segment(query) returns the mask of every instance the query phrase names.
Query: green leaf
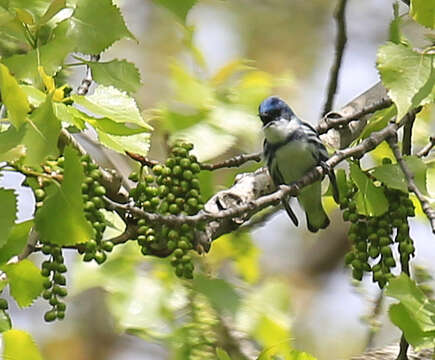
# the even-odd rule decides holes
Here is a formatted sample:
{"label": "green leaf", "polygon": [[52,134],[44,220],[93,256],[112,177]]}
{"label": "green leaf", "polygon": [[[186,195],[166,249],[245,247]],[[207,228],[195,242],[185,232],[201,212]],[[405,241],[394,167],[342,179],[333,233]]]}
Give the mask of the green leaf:
{"label": "green leaf", "polygon": [[20,330],[12,329],[3,333],[3,346],[4,344],[3,357],[4,359],[17,360],[43,360],[38,348],[31,336],[27,332]]}
{"label": "green leaf", "polygon": [[54,102],[53,105],[53,109],[57,117],[60,121],[69,123],[76,127],[80,130],[84,130],[86,127],[85,122],[81,116],[82,112],[72,106],[63,104],[64,103]]}
{"label": "green leaf", "polygon": [[11,329],[12,326],[10,318],[8,314],[4,310],[0,310],[0,333],[2,333],[10,329]]}
{"label": "green leaf", "polygon": [[27,85],[20,85],[21,89],[23,90],[27,97],[29,102],[32,106],[37,107],[42,104],[45,100],[46,98],[46,94],[40,90],[33,86]]}
{"label": "green leaf", "polygon": [[[388,94],[397,107],[397,116],[399,120],[407,113],[410,108],[418,106],[422,99],[419,92],[430,79],[432,68],[432,62],[433,56],[420,54],[403,45],[389,42],[379,48],[377,60],[377,67],[384,85],[389,90]],[[429,91],[426,96],[430,93]]]}
{"label": "green leaf", "polygon": [[18,85],[17,81],[11,74],[6,66],[0,63],[0,92],[2,96],[2,102],[6,107],[8,111],[8,117],[10,122],[17,128],[21,126],[25,123],[27,114],[31,110],[25,94],[22,90]]}
{"label": "green leaf", "polygon": [[404,157],[406,164],[411,172],[414,176],[414,181],[419,189],[424,195],[428,194],[427,190],[426,179],[427,167],[425,163],[421,159],[414,155],[412,156],[406,156]]}
{"label": "green leaf", "polygon": [[32,114],[29,123],[25,126],[27,127],[23,142],[26,146],[28,150],[25,160],[25,164],[37,167],[44,161],[47,156],[56,156],[59,154],[57,146],[59,134],[61,129],[61,125],[59,119],[54,115],[51,97],[47,97],[44,103],[39,106]]}
{"label": "green leaf", "polygon": [[217,359],[220,360],[231,360],[231,358],[225,350],[219,347],[217,347],[216,350]]}
{"label": "green leaf", "polygon": [[205,295],[211,303],[219,312],[223,312],[228,311],[233,314],[235,314],[240,305],[240,297],[238,293],[234,290],[233,286],[224,280],[220,279],[209,278],[201,275],[197,275],[193,281],[193,288],[197,291]]}
{"label": "green leaf", "polygon": [[30,12],[25,9],[21,9],[17,8],[15,9],[16,13],[16,16],[18,20],[27,25],[32,25],[34,24],[34,20],[33,16]]}
{"label": "green leaf", "polygon": [[372,133],[380,130],[384,128],[392,118],[392,117],[396,115],[396,107],[392,105],[388,108],[376,111],[372,116],[368,119],[367,124],[359,138],[364,139],[368,137]]}
{"label": "green leaf", "polygon": [[64,165],[64,176],[62,184],[60,188],[51,185],[53,193],[47,199],[37,213],[35,218],[36,228],[41,237],[45,241],[62,246],[67,245],[72,245],[88,241],[92,235],[92,228],[84,216],[83,204],[81,190],[81,184],[84,177],[80,159],[76,151],[70,147],[66,147],[64,154],[65,158]]}
{"label": "green leaf", "polygon": [[101,131],[97,129],[98,136],[101,143],[105,146],[124,155],[126,151],[127,151],[139,154],[145,156],[148,152],[150,144],[150,134],[144,133],[134,135],[126,136],[122,136],[112,135]]}
{"label": "green leaf", "polygon": [[79,0],[73,15],[69,20],[70,25],[67,34],[76,44],[75,49],[76,51],[87,54],[97,54],[104,51],[116,41],[125,38],[135,39],[126,26],[124,20],[118,7],[113,4],[111,0],[101,0],[97,1],[91,0]]}
{"label": "green leaf", "polygon": [[49,5],[51,0],[8,0],[8,3],[9,9],[21,8],[29,11],[33,14],[37,16],[41,16],[45,11]]}
{"label": "green leaf", "polygon": [[72,39],[70,39],[66,33],[67,22],[64,21],[58,25],[55,32],[54,39],[50,40],[47,44],[41,46],[37,49],[29,51],[25,54],[14,55],[3,60],[3,61],[18,80],[34,85],[42,89],[42,81],[38,71],[38,66],[42,66],[47,74],[47,75],[52,76],[56,74],[61,68],[65,58],[74,48],[74,43]]}
{"label": "green leaf", "polygon": [[0,218],[0,250],[6,243],[8,239],[8,236],[13,226],[16,219],[17,205],[16,194],[15,196],[14,190],[8,190],[0,188],[0,205],[2,210]]}
{"label": "green leaf", "polygon": [[410,13],[414,20],[423,25],[431,28],[435,28],[435,2],[430,0],[411,0]]}
{"label": "green leaf", "polygon": [[102,85],[110,86],[110,85],[129,93],[135,93],[141,85],[140,73],[134,64],[126,61],[127,60],[113,60],[109,62],[87,62],[92,71],[93,79],[98,83]]}
{"label": "green leaf", "polygon": [[145,128],[152,129],[152,127],[146,123],[142,117],[135,101],[133,98],[113,87],[107,87],[99,85],[95,90],[93,94],[88,96],[74,95],[72,97],[75,103],[84,107],[96,115],[108,118],[116,122],[123,123],[132,123]]}
{"label": "green leaf", "polygon": [[393,3],[393,9],[394,17],[390,24],[389,31],[389,40],[394,43],[398,45],[401,41],[402,36],[400,28],[401,22],[401,18],[399,14],[399,5],[396,1],[396,3]]}
{"label": "green leaf", "polygon": [[177,0],[153,0],[155,3],[160,5],[166,8],[172,12],[174,14],[183,22],[185,22],[185,21],[187,14],[192,7],[196,4],[197,0],[185,0],[181,1]]}
{"label": "green leaf", "polygon": [[210,107],[215,101],[213,88],[204,82],[196,78],[189,73],[185,66],[175,60],[170,64],[171,74],[171,78],[174,84],[176,100],[184,105],[188,105],[197,109]]}
{"label": "green leaf", "polygon": [[386,295],[391,296],[401,302],[390,307],[390,318],[404,333],[406,338],[412,345],[417,346],[424,347],[429,344],[433,347],[435,336],[435,301],[427,298],[419,287],[405,274],[401,274],[400,276],[391,280],[386,291]]}
{"label": "green leaf", "polygon": [[344,169],[338,169],[336,172],[337,188],[338,186],[340,204],[344,199],[348,199],[347,198],[349,191],[347,184],[347,182],[346,173]]}
{"label": "green leaf", "polygon": [[359,189],[356,200],[358,213],[367,216],[379,216],[385,213],[388,209],[388,201],[385,196],[382,188],[375,186],[370,178],[360,169],[358,165],[351,163],[350,166],[350,174],[353,180]]}
{"label": "green leaf", "polygon": [[408,185],[404,176],[398,164],[385,164],[377,167],[373,169],[372,175],[378,180],[382,182],[390,188],[400,190],[406,193],[408,192]]}
{"label": "green leaf", "polygon": [[33,220],[29,220],[24,222],[14,225],[9,233],[6,244],[1,248],[0,255],[0,264],[6,263],[8,261],[14,256],[20,254],[26,245],[30,231],[33,225]]}
{"label": "green leaf", "polygon": [[40,273],[40,269],[33,264],[30,260],[24,259],[17,263],[11,264],[6,264],[1,266],[1,270],[7,274],[10,288],[10,292],[19,306],[24,307],[30,306],[36,298],[40,295],[43,290],[43,284],[44,278]]}
{"label": "green leaf", "polygon": [[290,341],[291,343],[291,338],[287,327],[280,323],[265,315],[263,315],[259,320],[256,327],[255,332],[255,336],[265,348],[261,353],[257,360],[274,359],[274,355],[282,354],[287,354],[291,352]]}
{"label": "green leaf", "polygon": [[60,11],[66,7],[66,0],[52,0],[48,8],[42,17],[38,22],[39,25],[42,25],[46,23]]}

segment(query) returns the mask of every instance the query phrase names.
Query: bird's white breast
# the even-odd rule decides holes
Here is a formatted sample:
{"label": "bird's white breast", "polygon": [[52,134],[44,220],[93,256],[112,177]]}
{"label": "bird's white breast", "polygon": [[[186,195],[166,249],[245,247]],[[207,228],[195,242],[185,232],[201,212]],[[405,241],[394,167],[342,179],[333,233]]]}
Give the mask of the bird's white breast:
{"label": "bird's white breast", "polygon": [[275,153],[275,167],[277,165],[285,183],[289,184],[299,179],[317,164],[312,154],[313,154],[312,144],[298,140],[294,140],[278,148]]}

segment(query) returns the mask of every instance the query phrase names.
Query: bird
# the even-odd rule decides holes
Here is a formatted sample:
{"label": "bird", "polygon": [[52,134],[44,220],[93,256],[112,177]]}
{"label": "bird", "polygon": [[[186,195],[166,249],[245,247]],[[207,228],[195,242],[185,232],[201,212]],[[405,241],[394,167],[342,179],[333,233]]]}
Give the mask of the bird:
{"label": "bird", "polygon": [[[286,102],[277,96],[270,96],[261,102],[259,106],[259,116],[263,124],[264,139],[263,155],[272,179],[276,186],[283,184],[291,185],[317,166],[322,166],[328,175],[332,184],[334,199],[338,202],[338,192],[334,172],[327,166],[326,161],[329,157],[328,153],[317,132],[311,125],[298,118]],[[297,197],[300,204],[305,211],[308,230],[314,232],[327,227],[330,222],[321,202],[321,182],[317,181],[303,188]],[[288,195],[281,200],[288,215],[294,224],[298,227],[298,220],[290,205],[290,199]]]}

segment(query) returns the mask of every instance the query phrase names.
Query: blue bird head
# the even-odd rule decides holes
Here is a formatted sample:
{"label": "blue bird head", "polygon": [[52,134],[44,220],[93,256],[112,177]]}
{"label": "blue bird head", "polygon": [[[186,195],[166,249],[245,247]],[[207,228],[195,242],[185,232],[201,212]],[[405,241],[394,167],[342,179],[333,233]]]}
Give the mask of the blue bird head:
{"label": "blue bird head", "polygon": [[259,107],[259,116],[265,126],[270,122],[277,119],[282,118],[289,120],[294,116],[293,112],[286,102],[276,96],[270,96],[261,103]]}

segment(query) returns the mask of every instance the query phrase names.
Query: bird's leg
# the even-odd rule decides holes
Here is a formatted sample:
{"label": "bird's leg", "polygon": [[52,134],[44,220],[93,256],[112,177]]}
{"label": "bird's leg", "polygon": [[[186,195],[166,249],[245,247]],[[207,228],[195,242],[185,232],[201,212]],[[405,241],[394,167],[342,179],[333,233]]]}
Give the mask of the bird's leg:
{"label": "bird's leg", "polygon": [[321,166],[324,171],[328,176],[332,186],[333,197],[336,203],[338,204],[339,202],[339,193],[336,179],[334,171],[326,162],[322,161],[321,161],[319,165]]}

